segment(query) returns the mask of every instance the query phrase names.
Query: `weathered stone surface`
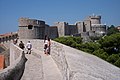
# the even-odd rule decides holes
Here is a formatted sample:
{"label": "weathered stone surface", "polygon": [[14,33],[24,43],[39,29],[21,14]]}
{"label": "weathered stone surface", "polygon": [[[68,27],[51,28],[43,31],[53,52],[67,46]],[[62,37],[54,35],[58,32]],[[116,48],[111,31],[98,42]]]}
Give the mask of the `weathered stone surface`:
{"label": "weathered stone surface", "polygon": [[[55,79],[59,80],[63,80],[62,77],[62,76],[57,66],[54,62],[54,61],[50,55],[47,55],[43,54],[43,52],[39,50],[35,49],[32,50],[34,51],[38,54],[36,55],[40,55],[41,56],[42,64],[42,66],[41,64],[43,71],[42,69],[43,73],[42,71],[43,79],[41,80],[57,80]],[[37,69],[37,68],[36,67],[36,69]],[[39,80],[40,80],[40,79],[39,78]]]}
{"label": "weathered stone surface", "polygon": [[[120,68],[117,67],[95,56],[72,48],[56,42],[52,41],[51,50],[51,55],[49,56],[44,55],[43,52],[43,40],[38,40],[32,39],[30,40],[33,46],[33,52],[35,52],[35,54],[30,55],[26,55],[27,58],[28,56],[28,63],[26,63],[30,66],[26,66],[26,70],[27,69],[31,71],[33,70],[29,76],[32,77],[32,78],[27,79],[27,78],[23,80],[32,80],[33,78],[34,77],[30,75],[34,75],[34,73],[33,72],[37,72],[35,74],[39,74],[38,73],[40,70],[39,77],[40,75],[39,80],[120,80]],[[29,40],[22,40],[25,44]],[[57,74],[58,77],[57,78],[55,74]],[[37,69],[38,71],[38,72],[36,71]],[[38,58],[39,55],[39,60]],[[30,63],[29,61],[30,59]],[[33,69],[32,67],[33,65]],[[27,73],[29,74],[29,72]],[[38,80],[37,78],[36,80]],[[34,66],[35,65],[37,66]],[[24,77],[24,74],[23,75]]]}
{"label": "weathered stone surface", "polygon": [[83,52],[79,50],[74,49],[70,47],[66,46],[56,42],[52,42],[52,50],[53,48],[51,55],[56,62],[58,66],[59,67],[61,72],[62,72],[63,76],[66,76],[66,79],[64,80],[119,80],[120,78],[120,68],[117,67],[93,55]]}
{"label": "weathered stone surface", "polygon": [[21,80],[43,80],[43,71],[42,67],[43,69],[42,64],[41,56],[36,54],[37,53],[32,52],[32,54],[26,54],[26,58],[29,60],[26,62],[26,64],[23,76],[22,76]]}
{"label": "weathered stone surface", "polygon": [[[25,62],[28,60],[25,58],[25,55],[23,51],[22,50],[18,51],[21,53],[20,54],[18,57],[14,62],[14,63],[9,66],[3,70],[1,71],[0,72],[0,80],[20,80],[22,75],[24,71],[25,66]],[[11,48],[16,48],[16,46],[15,45],[11,45]],[[15,50],[17,49],[13,49],[11,50]],[[13,51],[16,52],[17,54],[17,51]],[[18,49],[19,49],[19,48],[18,47]],[[20,52],[20,51],[21,51],[22,52]],[[11,52],[11,54],[12,54],[12,53]],[[14,53],[13,52],[13,54],[14,54]]]}

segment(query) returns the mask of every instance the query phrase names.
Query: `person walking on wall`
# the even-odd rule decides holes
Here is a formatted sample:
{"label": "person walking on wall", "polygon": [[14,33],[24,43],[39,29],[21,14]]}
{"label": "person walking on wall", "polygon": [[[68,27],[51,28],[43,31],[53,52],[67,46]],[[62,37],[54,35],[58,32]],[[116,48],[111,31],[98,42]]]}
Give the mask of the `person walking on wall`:
{"label": "person walking on wall", "polygon": [[14,39],[13,38],[13,43],[16,45],[18,41],[18,38]]}
{"label": "person walking on wall", "polygon": [[27,50],[27,54],[31,54],[32,44],[30,42],[29,40],[26,46]]}
{"label": "person walking on wall", "polygon": [[47,54],[47,43],[48,45],[47,35],[45,35],[44,42],[44,54]]}
{"label": "person walking on wall", "polygon": [[47,49],[47,54],[51,55],[50,54],[50,47],[51,49],[50,45],[51,47],[51,42],[49,36],[48,38]]}
{"label": "person walking on wall", "polygon": [[22,49],[26,48],[25,47],[23,42],[21,41],[20,40],[19,47]]}

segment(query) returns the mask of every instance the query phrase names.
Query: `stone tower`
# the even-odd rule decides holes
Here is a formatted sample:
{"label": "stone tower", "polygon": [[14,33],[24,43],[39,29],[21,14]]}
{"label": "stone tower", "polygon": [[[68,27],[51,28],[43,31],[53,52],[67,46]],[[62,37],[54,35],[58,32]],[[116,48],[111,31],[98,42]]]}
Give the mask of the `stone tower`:
{"label": "stone tower", "polygon": [[25,18],[20,18],[19,21],[19,26],[18,35],[20,39],[43,39],[44,38],[45,30],[45,22],[40,20]]}
{"label": "stone tower", "polygon": [[56,22],[55,24],[57,27],[58,31],[58,35],[59,37],[64,36],[69,34],[69,28],[68,23],[64,22]]}
{"label": "stone tower", "polygon": [[91,24],[101,24],[101,16],[97,15],[96,15],[92,14],[94,15],[88,17],[88,20],[92,21],[91,22]]}

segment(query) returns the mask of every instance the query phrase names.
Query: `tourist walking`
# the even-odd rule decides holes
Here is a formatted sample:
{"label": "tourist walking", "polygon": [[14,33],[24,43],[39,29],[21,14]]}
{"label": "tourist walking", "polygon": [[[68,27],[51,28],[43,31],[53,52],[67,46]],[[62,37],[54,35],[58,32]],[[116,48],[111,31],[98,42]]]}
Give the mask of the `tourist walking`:
{"label": "tourist walking", "polygon": [[26,46],[27,50],[27,54],[31,54],[32,44],[30,42],[29,40]]}
{"label": "tourist walking", "polygon": [[16,45],[18,41],[18,38],[17,38],[13,40],[13,43]]}
{"label": "tourist walking", "polygon": [[44,54],[47,54],[47,43],[48,45],[47,35],[45,35],[44,42]]}
{"label": "tourist walking", "polygon": [[51,42],[49,36],[48,38],[47,49],[47,54],[51,55],[50,54],[50,50],[51,48],[50,45],[51,47]]}
{"label": "tourist walking", "polygon": [[19,47],[22,49],[26,48],[25,47],[23,42],[21,41],[20,40]]}

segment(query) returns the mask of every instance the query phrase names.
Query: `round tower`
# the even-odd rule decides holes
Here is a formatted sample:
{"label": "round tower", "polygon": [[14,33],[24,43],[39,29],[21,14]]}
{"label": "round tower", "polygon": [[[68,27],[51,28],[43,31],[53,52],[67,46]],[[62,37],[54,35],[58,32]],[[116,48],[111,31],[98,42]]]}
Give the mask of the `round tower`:
{"label": "round tower", "polygon": [[40,39],[44,38],[45,28],[45,22],[40,20],[25,18],[20,18],[19,21],[19,27],[18,34],[20,39]]}
{"label": "round tower", "polygon": [[91,24],[101,24],[101,16],[99,15],[91,15],[93,16],[89,16],[88,18],[91,22]]}

